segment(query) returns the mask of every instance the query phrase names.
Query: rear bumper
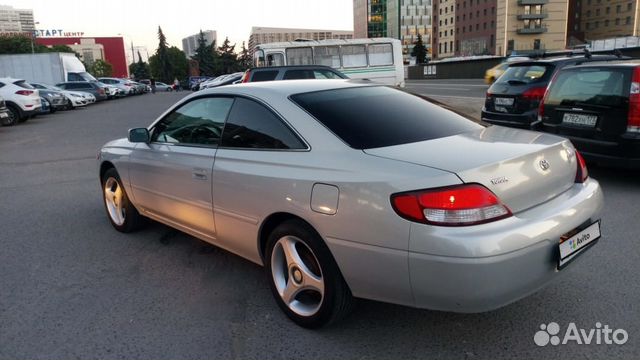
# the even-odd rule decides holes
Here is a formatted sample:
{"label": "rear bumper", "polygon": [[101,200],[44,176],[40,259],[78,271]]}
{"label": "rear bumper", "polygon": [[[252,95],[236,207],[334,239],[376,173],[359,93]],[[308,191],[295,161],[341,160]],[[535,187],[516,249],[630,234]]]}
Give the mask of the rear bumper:
{"label": "rear bumper", "polygon": [[603,200],[602,193],[597,181],[590,179],[584,184],[577,184],[561,196],[505,220],[486,224],[470,229],[439,229],[435,234],[425,226],[412,224],[410,246],[421,251],[409,250],[409,263],[411,285],[416,307],[447,311],[469,313],[489,311],[501,307],[525,297],[543,287],[566,271],[557,269],[559,257],[559,240],[562,235],[578,227],[598,220]]}
{"label": "rear bumper", "polygon": [[512,114],[487,111],[484,107],[481,113],[481,117],[482,121],[493,124],[505,126],[510,127],[514,127],[526,129],[530,129],[535,128],[537,121],[537,111],[532,111],[526,112],[522,114]]}

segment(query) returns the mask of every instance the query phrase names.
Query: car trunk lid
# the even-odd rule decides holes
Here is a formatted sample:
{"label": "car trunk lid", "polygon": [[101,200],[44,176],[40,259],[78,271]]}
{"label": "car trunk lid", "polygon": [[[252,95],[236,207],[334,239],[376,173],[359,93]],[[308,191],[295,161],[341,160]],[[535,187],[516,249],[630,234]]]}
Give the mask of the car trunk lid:
{"label": "car trunk lid", "polygon": [[477,131],[443,138],[381,148],[362,150],[367,154],[440,169],[454,173],[465,183],[479,183],[491,190],[514,213],[530,208],[546,201],[564,192],[574,184],[577,166],[575,153],[568,141],[552,135],[493,126]]}
{"label": "car trunk lid", "polygon": [[546,63],[538,63],[526,62],[524,63],[512,64],[498,80],[488,90],[485,102],[485,109],[488,111],[509,114],[522,114],[538,107],[539,103],[543,96],[549,80],[555,68],[554,64]]}
{"label": "car trunk lid", "polygon": [[560,73],[552,83],[544,100],[543,111],[541,118],[545,131],[567,136],[574,136],[582,138],[606,141],[612,141],[627,131],[630,89],[632,73],[632,67],[601,67],[572,68]]}

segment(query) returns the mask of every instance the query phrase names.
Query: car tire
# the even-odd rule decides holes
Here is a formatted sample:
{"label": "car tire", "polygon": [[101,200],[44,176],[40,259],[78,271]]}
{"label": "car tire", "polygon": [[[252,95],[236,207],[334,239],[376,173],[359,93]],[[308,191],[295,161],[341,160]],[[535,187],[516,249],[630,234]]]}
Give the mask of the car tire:
{"label": "car tire", "polygon": [[265,268],[271,290],[278,305],[290,319],[300,326],[307,328],[318,328],[339,320],[349,314],[353,306],[353,297],[328,248],[317,232],[306,223],[300,220],[290,220],[282,223],[271,232],[267,241],[265,256]]}
{"label": "car tire", "polygon": [[16,124],[17,122],[16,117],[15,117],[13,112],[9,110],[7,113],[8,117],[2,122],[2,126],[12,126]]}
{"label": "car tire", "polygon": [[6,105],[12,116],[13,120],[13,124],[16,124],[24,121],[21,116],[21,114],[19,110],[16,106],[11,104],[8,104]]}
{"label": "car tire", "polygon": [[113,227],[117,230],[124,233],[132,232],[140,228],[144,220],[129,199],[118,173],[114,167],[105,172],[102,178],[103,202],[109,219]]}

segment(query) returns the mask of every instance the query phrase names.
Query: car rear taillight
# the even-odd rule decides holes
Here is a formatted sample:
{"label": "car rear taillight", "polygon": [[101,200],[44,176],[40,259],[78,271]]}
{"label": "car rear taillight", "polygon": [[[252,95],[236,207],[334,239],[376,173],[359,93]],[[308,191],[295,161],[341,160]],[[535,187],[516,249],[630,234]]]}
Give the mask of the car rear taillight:
{"label": "car rear taillight", "polygon": [[627,132],[640,133],[640,67],[635,67],[634,70],[631,85],[629,99],[629,106],[627,122]]}
{"label": "car rear taillight", "polygon": [[100,88],[97,90],[99,94],[103,95],[105,94],[105,90],[101,88]]}
{"label": "car rear taillight", "polygon": [[511,211],[501,203],[497,196],[485,187],[478,184],[467,184],[463,185],[395,194],[391,196],[391,203],[397,214],[410,221],[442,226],[465,226],[491,222],[511,216]]}
{"label": "car rear taillight", "polygon": [[532,101],[541,101],[544,96],[547,87],[543,87],[537,87],[529,89],[522,94],[522,97],[527,100]]}
{"label": "car rear taillight", "polygon": [[14,93],[18,95],[28,96],[34,94],[34,91],[30,90],[19,90]]}
{"label": "car rear taillight", "polygon": [[247,70],[246,70],[241,79],[241,83],[245,83],[249,82],[250,74],[251,70],[249,69]]}
{"label": "car rear taillight", "polygon": [[580,153],[576,150],[575,152],[577,161],[577,170],[575,180],[576,183],[583,183],[588,177],[588,171],[586,163],[584,159]]}

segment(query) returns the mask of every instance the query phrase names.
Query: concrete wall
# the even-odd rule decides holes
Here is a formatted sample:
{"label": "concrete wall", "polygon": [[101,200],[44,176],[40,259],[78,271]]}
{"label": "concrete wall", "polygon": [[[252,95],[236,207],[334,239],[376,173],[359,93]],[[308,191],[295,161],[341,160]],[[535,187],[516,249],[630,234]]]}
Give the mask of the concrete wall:
{"label": "concrete wall", "polygon": [[[433,63],[408,67],[408,80],[431,79],[464,79],[483,78],[486,70],[502,62],[506,58],[501,57],[497,58],[470,60]],[[619,49],[623,55],[636,59],[640,59],[640,47],[628,48]],[[612,51],[597,51],[592,54],[612,54]]]}

